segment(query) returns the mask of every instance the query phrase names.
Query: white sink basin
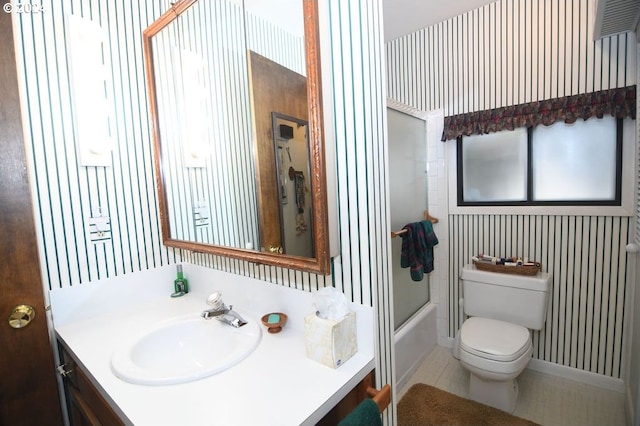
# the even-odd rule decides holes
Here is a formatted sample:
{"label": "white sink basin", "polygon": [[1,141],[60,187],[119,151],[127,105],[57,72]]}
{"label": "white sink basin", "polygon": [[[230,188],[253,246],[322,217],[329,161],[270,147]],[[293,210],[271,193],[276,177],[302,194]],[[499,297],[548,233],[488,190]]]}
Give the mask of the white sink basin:
{"label": "white sink basin", "polygon": [[214,319],[206,320],[197,315],[183,316],[166,321],[126,342],[112,354],[111,365],[113,373],[123,380],[131,383],[145,385],[165,385],[189,382],[213,375],[230,368],[244,359],[257,347],[261,337],[261,330],[256,320],[241,313],[247,324],[237,329]]}

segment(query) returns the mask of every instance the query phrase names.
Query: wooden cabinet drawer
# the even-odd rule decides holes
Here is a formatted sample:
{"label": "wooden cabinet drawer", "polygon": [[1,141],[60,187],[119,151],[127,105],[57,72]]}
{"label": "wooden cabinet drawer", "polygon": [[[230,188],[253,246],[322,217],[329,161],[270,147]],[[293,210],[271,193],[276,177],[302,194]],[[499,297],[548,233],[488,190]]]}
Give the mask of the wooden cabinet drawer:
{"label": "wooden cabinet drawer", "polygon": [[95,387],[83,370],[63,347],[59,345],[61,358],[64,365],[64,369],[67,373],[64,376],[65,391],[70,420],[72,426],[96,426],[101,425],[106,426],[119,425],[123,425],[123,422]]}
{"label": "wooden cabinet drawer", "polygon": [[317,426],[335,426],[358,406],[358,404],[368,397],[367,392],[367,387],[373,387],[375,383],[375,378],[374,371],[371,371],[368,375],[363,378],[338,404],[317,423]]}

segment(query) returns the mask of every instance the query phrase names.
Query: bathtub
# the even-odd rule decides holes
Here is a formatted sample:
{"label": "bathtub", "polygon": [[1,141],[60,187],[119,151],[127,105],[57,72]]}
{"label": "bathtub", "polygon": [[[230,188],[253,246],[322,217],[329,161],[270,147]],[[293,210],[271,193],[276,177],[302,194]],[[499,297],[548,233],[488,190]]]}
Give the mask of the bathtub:
{"label": "bathtub", "polygon": [[437,344],[437,306],[431,303],[428,303],[412,316],[395,332],[395,343],[396,385],[397,389],[402,389],[406,384],[412,375],[430,352],[434,349]]}

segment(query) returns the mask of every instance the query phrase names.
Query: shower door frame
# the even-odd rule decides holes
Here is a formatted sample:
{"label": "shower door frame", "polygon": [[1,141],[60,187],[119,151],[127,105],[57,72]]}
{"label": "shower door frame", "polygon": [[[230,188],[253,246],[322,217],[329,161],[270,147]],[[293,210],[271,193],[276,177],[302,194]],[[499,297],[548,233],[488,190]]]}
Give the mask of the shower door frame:
{"label": "shower door frame", "polygon": [[[427,210],[429,205],[428,192],[428,177],[426,168],[427,158],[428,136],[428,123],[429,111],[422,111],[392,99],[388,98],[387,101],[387,108],[407,115],[420,120],[424,121],[424,152],[423,152],[425,163],[425,185],[424,189],[425,205],[425,210]],[[418,309],[400,324],[396,326],[394,317],[394,328],[397,333],[403,326],[407,324],[430,303],[432,297],[430,288],[428,288],[428,298]],[[427,287],[430,287],[430,279],[427,274],[425,277],[427,281],[426,283]],[[418,221],[422,220],[422,214],[414,219]],[[396,300],[395,290],[392,299],[394,304]],[[393,276],[392,279],[392,288],[393,284]],[[397,231],[397,229],[393,229],[393,231]],[[390,216],[391,219],[391,212],[389,212]],[[407,274],[409,274],[408,269],[407,270]],[[390,151],[390,146],[388,148]]]}

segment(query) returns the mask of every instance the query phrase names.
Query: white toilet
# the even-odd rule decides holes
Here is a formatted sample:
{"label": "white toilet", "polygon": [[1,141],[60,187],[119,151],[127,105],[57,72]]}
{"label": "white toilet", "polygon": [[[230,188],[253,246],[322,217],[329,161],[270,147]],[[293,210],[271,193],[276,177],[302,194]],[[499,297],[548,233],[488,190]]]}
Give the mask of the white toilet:
{"label": "white toilet", "polygon": [[453,354],[470,373],[469,398],[510,413],[514,412],[517,404],[518,390],[516,378],[527,366],[533,350],[530,329],[539,330],[544,327],[551,285],[551,275],[541,272],[534,276],[528,276],[496,273],[477,270],[474,265],[468,265],[463,268],[461,277],[463,284],[463,307],[465,315],[469,317],[464,322],[456,338]]}

